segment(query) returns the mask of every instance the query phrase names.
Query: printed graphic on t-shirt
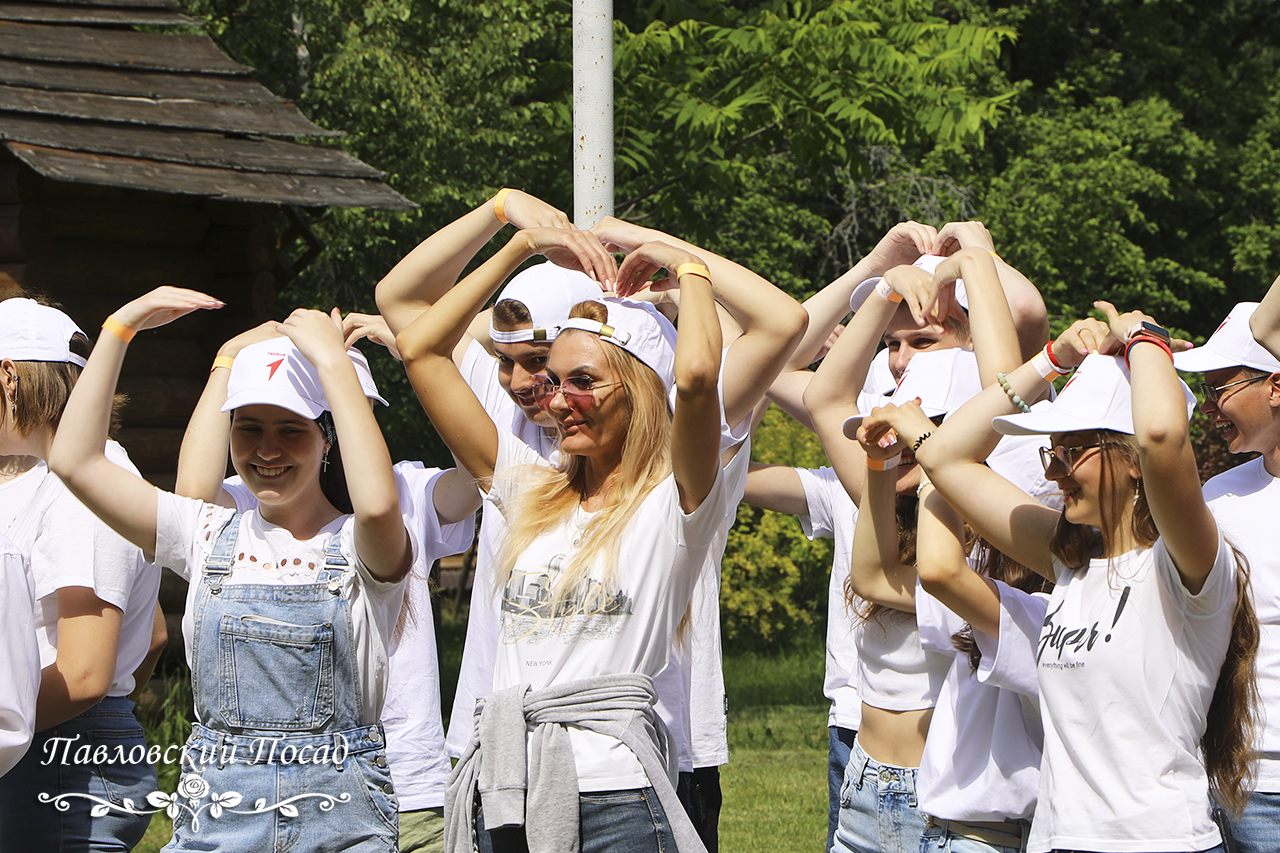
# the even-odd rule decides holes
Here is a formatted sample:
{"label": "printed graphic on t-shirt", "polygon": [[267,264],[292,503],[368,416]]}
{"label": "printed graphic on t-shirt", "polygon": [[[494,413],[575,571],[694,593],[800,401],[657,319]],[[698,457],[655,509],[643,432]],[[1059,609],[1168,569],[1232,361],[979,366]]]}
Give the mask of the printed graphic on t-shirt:
{"label": "printed graphic on t-shirt", "polygon": [[557,598],[556,581],[560,574],[560,567],[567,555],[560,553],[550,560],[545,572],[528,572],[515,574],[505,587],[502,601],[503,643],[510,644],[522,641],[532,644],[557,638],[564,642],[604,639],[616,636],[632,613],[632,599],[624,590],[610,591],[595,578],[585,578],[570,594]]}
{"label": "printed graphic on t-shirt", "polygon": [[[1100,629],[1099,620],[1086,627],[1074,627],[1059,622],[1059,615],[1065,602],[1060,602],[1056,608],[1047,612],[1043,623],[1036,660],[1040,666],[1052,669],[1074,669],[1084,667],[1083,653],[1091,652],[1099,638],[1108,643],[1112,640],[1111,630],[1115,627],[1123,613],[1131,591],[1131,586],[1125,586],[1121,594],[1108,628]],[[1069,659],[1063,660],[1064,652]],[[1050,659],[1046,661],[1047,651]]]}

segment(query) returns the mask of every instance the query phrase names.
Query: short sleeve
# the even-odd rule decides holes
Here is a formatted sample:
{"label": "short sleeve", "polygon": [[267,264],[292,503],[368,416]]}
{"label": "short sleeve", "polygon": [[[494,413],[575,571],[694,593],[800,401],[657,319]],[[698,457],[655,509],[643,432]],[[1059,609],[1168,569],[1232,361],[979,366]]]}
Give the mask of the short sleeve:
{"label": "short sleeve", "polygon": [[679,517],[680,542],[691,549],[709,545],[725,519],[726,478],[724,468],[717,466],[715,480],[709,492],[699,506],[692,513],[684,513],[679,504],[679,492],[675,482],[674,475],[657,488],[662,488],[668,484],[673,496],[672,502],[675,510]]}
{"label": "short sleeve", "polygon": [[234,514],[234,510],[157,489],[157,530],[155,564],[167,567],[188,581],[203,563],[205,557],[212,552],[216,534]]}
{"label": "short sleeve", "polygon": [[6,615],[0,622],[0,646],[5,652],[0,658],[0,777],[22,758],[31,742],[34,730],[37,694],[41,673],[40,660],[33,618],[35,596],[31,577],[25,557],[7,540],[0,537],[0,611]]}
{"label": "short sleeve", "polygon": [[[353,516],[348,516],[341,527],[339,534],[339,548],[360,577],[362,587],[368,599],[370,609],[376,622],[380,627],[389,628],[397,622],[404,595],[404,591],[408,575],[394,582],[383,581],[374,577],[360,559],[355,547],[354,536],[355,521]],[[418,561],[419,555],[415,547],[414,562]]]}
{"label": "short sleeve", "polygon": [[437,468],[427,468],[420,462],[400,462],[393,469],[396,478],[401,508],[407,528],[415,539],[415,564],[427,569],[440,557],[463,552],[471,545],[475,532],[474,515],[458,522],[442,526],[434,501],[434,490],[439,479],[445,472]]}
{"label": "short sleeve", "polygon": [[505,514],[503,508],[513,493],[513,489],[518,488],[520,476],[520,468],[526,465],[549,464],[535,451],[508,431],[498,429],[499,444],[497,457],[494,468],[493,485],[483,499]]}
{"label": "short sleeve", "polygon": [[236,511],[242,513],[257,508],[258,502],[252,491],[244,484],[242,479],[237,475],[225,479],[223,483],[223,489],[233,501]]}
{"label": "short sleeve", "polygon": [[835,534],[835,518],[834,503],[831,499],[831,489],[833,481],[837,487],[842,488],[832,468],[825,467],[817,469],[796,468],[804,491],[808,510],[807,516],[800,516],[800,521],[805,534],[810,540],[820,538],[832,538]]}
{"label": "short sleeve", "polygon": [[953,635],[965,627],[965,621],[948,609],[942,602],[925,590],[917,578],[915,595],[916,619],[922,647],[927,651],[956,655],[958,651],[952,639]]}
{"label": "short sleeve", "polygon": [[1048,597],[1042,594],[1031,594],[1017,590],[996,579],[996,584],[1000,600],[1000,623],[998,639],[976,631],[974,637],[983,656],[976,675],[980,682],[1031,697],[1039,697],[1037,664],[1037,653],[1040,634],[1048,606]]}
{"label": "short sleeve", "polygon": [[1167,551],[1163,537],[1157,540],[1153,548],[1153,556],[1163,583],[1172,590],[1174,599],[1181,602],[1189,617],[1208,617],[1219,613],[1225,608],[1233,608],[1236,601],[1236,579],[1237,567],[1233,552],[1219,527],[1218,536],[1218,547],[1214,564],[1199,593],[1193,594],[1184,586],[1172,558]]}
{"label": "short sleeve", "polygon": [[498,360],[491,355],[477,341],[472,340],[464,354],[459,370],[464,380],[474,393],[486,412],[496,424],[509,423],[516,406],[500,385],[498,379]]}
{"label": "short sleeve", "polygon": [[29,556],[37,601],[66,587],[90,587],[97,597],[123,611],[126,607],[135,576],[141,567],[141,552],[97,517],[64,486],[57,483],[58,493],[44,512]]}

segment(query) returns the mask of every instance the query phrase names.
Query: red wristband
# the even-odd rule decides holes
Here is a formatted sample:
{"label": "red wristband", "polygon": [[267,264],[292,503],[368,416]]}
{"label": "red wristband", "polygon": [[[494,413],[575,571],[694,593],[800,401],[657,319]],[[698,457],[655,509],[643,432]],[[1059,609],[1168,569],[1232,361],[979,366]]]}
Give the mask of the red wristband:
{"label": "red wristband", "polygon": [[1154,335],[1144,334],[1140,334],[1133,337],[1126,347],[1125,354],[1126,367],[1129,367],[1129,356],[1130,352],[1135,345],[1144,342],[1151,343],[1159,347],[1167,353],[1172,361],[1172,351],[1170,345],[1160,338]]}
{"label": "red wristband", "polygon": [[1045,346],[1044,351],[1050,363],[1058,374],[1065,375],[1071,372],[1071,368],[1065,368],[1058,362],[1053,353],[1053,347],[1054,341],[1049,341]]}

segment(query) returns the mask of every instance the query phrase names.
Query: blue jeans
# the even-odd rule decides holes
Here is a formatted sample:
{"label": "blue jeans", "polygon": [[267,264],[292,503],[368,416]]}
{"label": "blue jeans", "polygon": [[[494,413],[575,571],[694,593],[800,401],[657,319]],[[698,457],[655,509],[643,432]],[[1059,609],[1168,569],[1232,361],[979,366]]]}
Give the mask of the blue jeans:
{"label": "blue jeans", "polygon": [[1249,799],[1240,818],[1230,819],[1230,825],[1238,853],[1273,853],[1280,850],[1280,793],[1254,793]]}
{"label": "blue jeans", "polygon": [[1023,846],[997,846],[952,834],[939,826],[929,826],[920,839],[919,849],[920,853],[1021,853]]}
{"label": "blue jeans", "polygon": [[[146,796],[158,788],[155,767],[144,759],[147,747],[142,727],[132,713],[134,704],[125,697],[109,697],[74,718],[36,734],[30,748],[21,761],[0,780],[0,853],[50,850],[101,851],[129,851],[141,840],[152,817],[149,813],[133,814],[124,809],[125,798],[132,800],[138,810],[148,811]],[[92,810],[107,803],[106,814],[94,817]],[[49,798],[60,798],[67,811],[59,811]],[[43,794],[46,802],[36,799]]]}
{"label": "blue jeans", "polygon": [[841,790],[843,786],[845,772],[857,733],[853,730],[836,726],[829,726],[829,755],[828,772],[829,794],[828,831],[825,850],[830,852],[838,824],[841,801]]}
{"label": "blue jeans", "polygon": [[882,764],[870,758],[855,741],[842,788],[839,822],[833,843],[833,853],[881,853],[885,851],[911,851],[919,849],[920,839],[925,830],[926,817],[918,808],[915,790],[917,769]]}
{"label": "blue jeans", "polygon": [[[674,836],[654,789],[649,788],[580,794],[580,813],[581,853],[667,853],[676,849]],[[481,853],[529,853],[523,827],[505,827],[491,832],[484,829],[483,814],[477,797],[476,820],[477,850]]]}

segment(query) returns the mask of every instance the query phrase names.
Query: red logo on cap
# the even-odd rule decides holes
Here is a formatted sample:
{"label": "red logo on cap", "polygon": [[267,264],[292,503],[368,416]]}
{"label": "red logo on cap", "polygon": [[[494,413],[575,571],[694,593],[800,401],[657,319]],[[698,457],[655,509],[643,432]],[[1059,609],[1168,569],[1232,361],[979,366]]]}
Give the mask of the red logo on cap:
{"label": "red logo on cap", "polygon": [[273,378],[274,374],[283,362],[286,359],[282,358],[268,364],[270,369],[268,378],[269,382]]}

